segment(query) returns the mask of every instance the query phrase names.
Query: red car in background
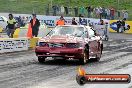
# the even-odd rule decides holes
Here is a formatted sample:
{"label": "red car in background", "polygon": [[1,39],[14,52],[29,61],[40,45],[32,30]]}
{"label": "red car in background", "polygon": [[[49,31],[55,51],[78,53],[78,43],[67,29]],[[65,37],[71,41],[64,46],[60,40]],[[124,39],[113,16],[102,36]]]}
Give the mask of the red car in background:
{"label": "red car in background", "polygon": [[99,61],[100,60],[103,48],[102,40],[101,40],[100,36],[96,36],[96,34],[92,28],[88,26],[83,26],[79,25],[73,26],[75,25],[65,25],[63,26],[58,26],[56,27],[48,33],[46,37],[44,37],[39,40],[35,50],[36,56],[38,57],[38,61],[41,63],[46,61],[44,60],[48,57],[62,57],[63,59],[67,59],[71,58],[73,59],[77,59],[79,60],[81,64],[86,64],[89,59],[93,59],[97,61]]}

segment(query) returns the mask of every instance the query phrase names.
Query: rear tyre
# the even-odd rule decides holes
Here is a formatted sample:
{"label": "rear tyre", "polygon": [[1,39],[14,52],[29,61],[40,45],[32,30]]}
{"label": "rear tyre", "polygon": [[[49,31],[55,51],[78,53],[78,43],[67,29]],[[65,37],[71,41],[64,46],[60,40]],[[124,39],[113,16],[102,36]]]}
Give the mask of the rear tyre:
{"label": "rear tyre", "polygon": [[102,46],[98,55],[97,53],[95,60],[94,58],[94,61],[98,62],[100,60],[102,53]]}
{"label": "rear tyre", "polygon": [[39,64],[40,63],[44,63],[45,61],[45,57],[38,57]]}
{"label": "rear tyre", "polygon": [[99,62],[101,57],[101,53],[100,55],[96,55],[98,56],[94,59],[95,62]]}

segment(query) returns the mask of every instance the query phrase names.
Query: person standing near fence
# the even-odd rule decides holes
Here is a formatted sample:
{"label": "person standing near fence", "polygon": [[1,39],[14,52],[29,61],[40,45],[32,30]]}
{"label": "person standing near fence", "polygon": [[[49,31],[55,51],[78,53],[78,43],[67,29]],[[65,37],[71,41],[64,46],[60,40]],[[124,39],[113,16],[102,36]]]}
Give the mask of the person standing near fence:
{"label": "person standing near fence", "polygon": [[53,16],[56,16],[57,14],[57,6],[55,4],[53,7],[52,5],[53,12]]}
{"label": "person standing near fence", "polygon": [[8,27],[7,34],[10,38],[13,38],[13,36],[15,28],[16,21],[11,13],[10,15],[9,13],[9,20],[7,22],[8,25],[6,26]]}
{"label": "person standing near fence", "polygon": [[91,6],[87,6],[89,7],[86,7],[87,13],[88,11],[88,16],[86,17],[90,18],[91,16]]}
{"label": "person standing near fence", "polygon": [[113,8],[110,9],[110,14],[111,20],[114,20],[115,16],[115,9]]}
{"label": "person standing near fence", "polygon": [[126,10],[123,14],[123,17],[126,21],[128,18],[128,12]]}
{"label": "person standing near fence", "polygon": [[80,7],[80,13],[83,17],[85,14],[85,9],[82,5],[82,7]]}
{"label": "person standing near fence", "polygon": [[109,8],[106,9],[107,19],[110,19],[110,12]]}
{"label": "person standing near fence", "polygon": [[39,28],[40,24],[39,20],[36,18],[36,14],[32,14],[33,16],[33,17],[30,21],[29,27],[28,30],[27,37],[35,37],[33,36],[37,37],[38,35]]}
{"label": "person standing near fence", "polygon": [[66,17],[69,13],[69,11],[67,6],[64,7],[66,15]]}
{"label": "person standing near fence", "polygon": [[100,19],[102,19],[102,13],[103,15],[102,7],[99,7],[99,9]]}
{"label": "person standing near fence", "polygon": [[62,15],[58,21],[57,19],[56,26],[61,25],[65,25],[65,21]]}
{"label": "person standing near fence", "polygon": [[77,25],[77,23],[75,19],[76,18],[72,18],[72,25]]}
{"label": "person standing near fence", "polygon": [[123,31],[125,31],[125,26],[126,22],[125,24],[126,19],[123,19],[122,22]]}
{"label": "person standing near fence", "polygon": [[119,20],[116,22],[117,26],[117,33],[119,33],[119,29],[121,28],[122,24],[123,23]]}
{"label": "person standing near fence", "polygon": [[64,15],[65,9],[63,5],[60,7],[61,13],[61,15]]}
{"label": "person standing near fence", "polygon": [[99,25],[105,25],[104,20],[101,19],[99,23]]}
{"label": "person standing near fence", "polygon": [[74,9],[75,17],[79,16],[78,15],[78,7],[76,5]]}

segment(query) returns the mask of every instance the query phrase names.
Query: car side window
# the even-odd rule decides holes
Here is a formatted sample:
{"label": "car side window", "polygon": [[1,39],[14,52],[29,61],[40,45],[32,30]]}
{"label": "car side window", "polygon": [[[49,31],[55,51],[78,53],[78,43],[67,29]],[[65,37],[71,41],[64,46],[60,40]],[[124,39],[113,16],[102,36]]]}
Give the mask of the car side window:
{"label": "car side window", "polygon": [[94,29],[93,31],[90,27],[88,30],[89,37],[94,37],[95,35]]}

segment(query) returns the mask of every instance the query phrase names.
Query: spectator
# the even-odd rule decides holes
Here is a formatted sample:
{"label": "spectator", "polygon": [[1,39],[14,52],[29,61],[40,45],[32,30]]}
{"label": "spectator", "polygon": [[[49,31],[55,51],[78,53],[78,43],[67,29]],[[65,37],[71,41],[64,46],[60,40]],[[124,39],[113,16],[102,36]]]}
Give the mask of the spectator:
{"label": "spectator", "polygon": [[29,19],[30,18],[26,17],[26,25],[28,23]]}
{"label": "spectator", "polygon": [[117,33],[119,33],[119,30],[122,25],[122,23],[119,19],[117,22]]}
{"label": "spectator", "polygon": [[75,17],[79,16],[78,15],[78,7],[76,5],[74,9]]}
{"label": "spectator", "polygon": [[26,19],[23,15],[22,21],[22,25],[20,26],[24,27],[26,23]]}
{"label": "spectator", "polygon": [[69,14],[68,7],[63,7],[65,8],[65,12],[67,16]]}
{"label": "spectator", "polygon": [[102,11],[102,15],[104,18],[105,19],[106,19],[107,13],[106,14],[106,10],[103,6]]}
{"label": "spectator", "polygon": [[80,13],[79,16],[79,23],[81,26],[82,22],[82,17],[83,17]]}
{"label": "spectator", "polygon": [[110,14],[111,20],[114,20],[115,13],[115,9],[113,8],[110,9]]}
{"label": "spectator", "polygon": [[61,15],[64,15],[65,9],[63,5],[62,5],[60,9],[61,11]]}
{"label": "spectator", "polygon": [[99,8],[97,7],[93,9],[95,10],[94,11],[96,15],[96,18],[98,18],[100,14]]}
{"label": "spectator", "polygon": [[87,6],[89,7],[86,7],[86,9],[88,13],[88,18],[92,17],[91,16],[91,6]]}
{"label": "spectator", "polygon": [[31,14],[33,15],[33,19],[30,20],[30,22],[32,30],[32,36],[33,36],[37,37],[38,35],[39,28],[40,24],[39,20],[36,18],[36,14]]}
{"label": "spectator", "polygon": [[72,25],[77,25],[76,20],[75,22],[75,18],[73,18],[72,21]]}
{"label": "spectator", "polygon": [[57,12],[57,6],[55,4],[53,7],[52,5],[53,12],[53,16],[56,16]]}
{"label": "spectator", "polygon": [[128,12],[126,10],[123,14],[123,17],[126,21],[128,18]]}
{"label": "spectator", "polygon": [[8,25],[6,26],[8,27],[7,34],[10,38],[13,38],[13,36],[15,28],[16,21],[11,13],[10,15],[9,13],[9,20],[7,22]]}
{"label": "spectator", "polygon": [[99,7],[99,9],[100,19],[102,19],[103,12],[102,7]]}
{"label": "spectator", "polygon": [[80,14],[79,15],[79,24],[82,25],[87,25],[87,20],[81,17],[85,17]]}
{"label": "spectator", "polygon": [[87,19],[83,19],[81,23],[81,25],[85,25],[86,27],[87,23]]}
{"label": "spectator", "polygon": [[125,23],[126,19],[123,19],[122,22],[123,29],[125,32]]}
{"label": "spectator", "polygon": [[109,18],[110,20],[110,11],[107,7],[107,9],[105,9],[106,11],[107,16],[106,14],[108,20]]}
{"label": "spectator", "polygon": [[99,25],[104,25],[105,23],[103,22],[105,21],[101,19]]}
{"label": "spectator", "polygon": [[19,16],[17,21],[20,28],[21,26],[22,22],[21,24],[22,21],[21,16]]}
{"label": "spectator", "polygon": [[80,14],[84,16],[85,10],[85,8],[84,7],[80,7]]}
{"label": "spectator", "polygon": [[56,26],[61,25],[65,25],[65,21],[62,15],[59,20],[56,22]]}

